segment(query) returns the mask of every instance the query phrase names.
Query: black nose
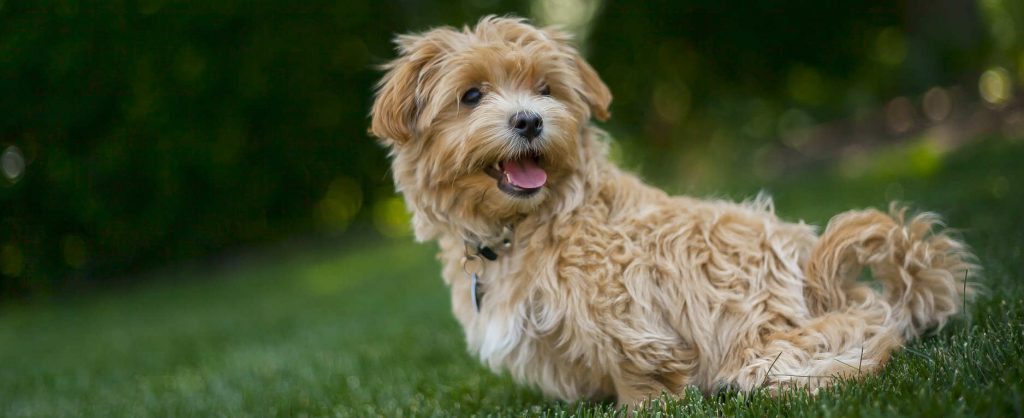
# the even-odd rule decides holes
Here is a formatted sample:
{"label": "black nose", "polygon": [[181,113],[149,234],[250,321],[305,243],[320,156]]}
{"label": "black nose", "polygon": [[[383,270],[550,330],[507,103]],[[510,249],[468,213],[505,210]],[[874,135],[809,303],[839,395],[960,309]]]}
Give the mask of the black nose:
{"label": "black nose", "polygon": [[518,134],[526,139],[531,140],[539,136],[543,128],[543,121],[540,115],[533,112],[518,112],[509,121],[511,128]]}

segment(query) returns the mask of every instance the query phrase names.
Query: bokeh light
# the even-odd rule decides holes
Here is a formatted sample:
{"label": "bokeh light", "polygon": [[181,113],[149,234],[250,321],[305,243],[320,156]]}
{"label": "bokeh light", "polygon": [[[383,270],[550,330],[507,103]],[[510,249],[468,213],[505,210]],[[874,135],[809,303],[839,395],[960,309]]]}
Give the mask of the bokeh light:
{"label": "bokeh light", "polygon": [[1012,92],[1012,81],[1008,71],[1002,67],[996,67],[987,70],[980,76],[978,89],[981,97],[987,102],[993,105],[999,106],[1003,105],[1010,99]]}
{"label": "bokeh light", "polygon": [[549,25],[559,25],[575,35],[578,41],[584,41],[589,33],[591,23],[602,3],[600,0],[534,0],[531,8],[532,14],[537,17],[542,24]]}
{"label": "bokeh light", "polygon": [[981,9],[989,21],[988,29],[997,48],[1002,49],[1010,49],[1018,40],[1018,28],[1014,20],[1013,5],[1009,2],[1015,2],[1018,0],[980,0]]}
{"label": "bokeh light", "polygon": [[906,41],[904,36],[899,28],[890,27],[882,30],[878,33],[875,44],[876,52],[876,58],[885,65],[892,66],[896,66],[902,63],[906,55]]}
{"label": "bokeh light", "polygon": [[23,175],[25,168],[25,160],[21,151],[17,146],[11,145],[6,148],[0,156],[0,169],[3,172],[4,176],[9,182],[14,183],[18,181]]}
{"label": "bokeh light", "polygon": [[932,176],[940,168],[942,161],[942,149],[939,142],[931,138],[925,138],[910,147],[907,160],[911,169],[911,174],[921,178],[926,178]]}
{"label": "bokeh light", "polygon": [[795,149],[803,149],[810,139],[809,129],[814,123],[813,118],[804,111],[796,108],[792,108],[787,110],[779,117],[777,130],[780,137],[784,144]]}
{"label": "bokeh light", "polygon": [[373,216],[374,225],[380,234],[390,237],[401,237],[411,235],[410,218],[409,213],[405,206],[404,200],[399,196],[394,196],[379,201],[374,207]]}
{"label": "bokeh light", "polygon": [[887,104],[885,109],[886,119],[889,128],[892,132],[899,133],[904,133],[910,130],[914,125],[914,107],[911,101],[905,97],[899,97],[892,100]]}
{"label": "bokeh light", "polygon": [[686,85],[680,81],[675,81],[671,82],[662,82],[657,84],[652,95],[652,101],[651,106],[661,120],[669,124],[675,124],[681,122],[686,116],[689,111],[691,98],[690,92]]}
{"label": "bokeh light", "polygon": [[932,121],[937,122],[945,120],[949,115],[952,109],[952,99],[949,93],[946,89],[939,87],[934,87],[925,93],[922,102],[922,107],[925,115]]}
{"label": "bokeh light", "polygon": [[824,82],[821,75],[813,68],[805,66],[796,66],[789,72],[788,83],[788,91],[791,98],[800,103],[807,105],[813,105],[820,104],[825,98],[825,89]]}
{"label": "bokeh light", "polygon": [[317,204],[315,208],[317,218],[325,225],[335,231],[340,232],[345,230],[361,208],[363,203],[363,194],[359,184],[353,178],[342,176],[333,180],[329,185],[323,197]]}

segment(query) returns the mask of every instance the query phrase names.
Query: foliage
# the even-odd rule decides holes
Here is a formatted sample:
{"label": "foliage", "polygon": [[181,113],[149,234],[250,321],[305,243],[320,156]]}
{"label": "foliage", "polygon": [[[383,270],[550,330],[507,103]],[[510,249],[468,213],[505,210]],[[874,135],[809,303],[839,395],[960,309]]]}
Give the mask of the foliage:
{"label": "foliage", "polygon": [[[862,126],[879,124],[871,117],[892,98],[905,95],[915,99],[934,86],[974,86],[990,52],[990,41],[978,6],[970,2],[862,1],[837,3],[803,0],[784,2],[742,2],[652,0],[609,2],[593,24],[593,33],[588,39],[590,59],[614,92],[615,132],[632,158],[630,164],[644,167],[646,173],[667,182],[678,182],[681,177],[688,186],[697,187],[734,175],[732,167],[756,167],[765,150],[779,147],[807,158],[805,132],[812,127],[839,119],[851,119]],[[873,139],[887,139],[883,123]],[[1024,24],[1024,13],[1016,15],[1018,24]]]}
{"label": "foliage", "polygon": [[392,196],[383,153],[365,134],[372,88],[379,75],[374,66],[390,59],[393,34],[444,22],[472,21],[487,11],[518,9],[498,3],[481,10],[468,3],[407,4],[403,2],[289,2],[272,0],[240,3],[223,0],[208,2],[102,2],[98,4],[0,2],[0,149],[17,146],[28,166],[13,184],[0,177],[0,244],[3,249],[0,295],[44,290],[70,274],[86,279],[101,278],[169,261],[219,253],[227,247],[314,232],[336,233],[370,217],[367,208]]}

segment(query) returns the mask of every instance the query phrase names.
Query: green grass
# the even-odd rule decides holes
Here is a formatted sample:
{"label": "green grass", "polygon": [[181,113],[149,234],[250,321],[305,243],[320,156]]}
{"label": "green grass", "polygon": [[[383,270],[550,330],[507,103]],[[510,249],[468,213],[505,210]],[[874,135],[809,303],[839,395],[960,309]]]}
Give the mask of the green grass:
{"label": "green grass", "polygon": [[[448,296],[430,246],[404,242],[367,245],[352,242],[342,251],[266,259],[218,269],[188,269],[133,286],[0,309],[0,416],[437,416],[494,415],[595,416],[614,412],[612,403],[564,403],[545,399],[535,391],[482,368],[465,350],[462,333],[449,312]],[[823,391],[815,398],[798,391],[778,397],[731,394],[705,397],[693,391],[680,401],[664,399],[641,415],[810,416],[1021,416],[1024,373],[1024,305],[1021,281],[1024,268],[1024,190],[1024,143],[994,138],[938,158],[938,163],[907,171],[891,170],[891,164],[866,164],[855,178],[841,178],[830,169],[777,180],[766,188],[775,195],[779,214],[823,224],[829,215],[845,208],[884,205],[889,198],[901,198],[917,207],[937,210],[959,228],[980,257],[989,292],[970,308],[971,320],[960,319],[936,335],[917,342],[896,354],[883,373]],[[758,188],[738,186],[724,192],[734,197],[751,196]],[[899,159],[905,150],[896,149],[882,156]]]}

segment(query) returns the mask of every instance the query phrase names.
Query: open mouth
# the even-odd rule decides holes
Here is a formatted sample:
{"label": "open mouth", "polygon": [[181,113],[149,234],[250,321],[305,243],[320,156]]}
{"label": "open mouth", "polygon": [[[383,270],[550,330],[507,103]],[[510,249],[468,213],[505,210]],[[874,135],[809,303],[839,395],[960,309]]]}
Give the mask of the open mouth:
{"label": "open mouth", "polygon": [[547,179],[547,174],[544,169],[540,167],[541,156],[537,154],[529,154],[522,157],[502,161],[485,169],[486,173],[497,180],[497,187],[507,194],[516,197],[528,197],[533,195],[543,188]]}

